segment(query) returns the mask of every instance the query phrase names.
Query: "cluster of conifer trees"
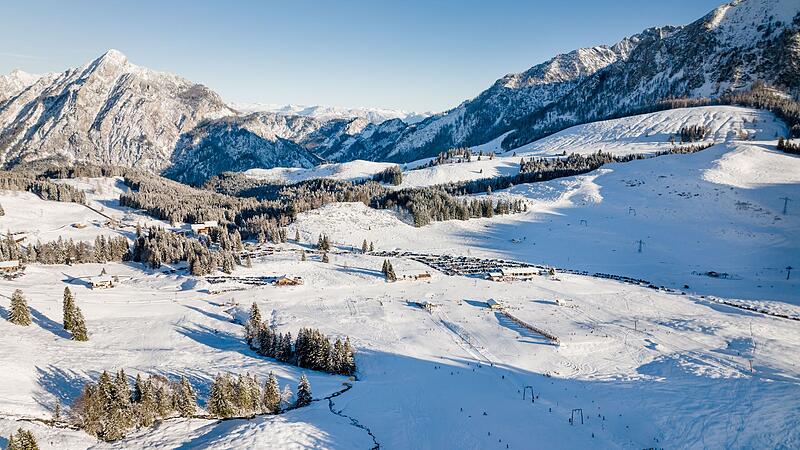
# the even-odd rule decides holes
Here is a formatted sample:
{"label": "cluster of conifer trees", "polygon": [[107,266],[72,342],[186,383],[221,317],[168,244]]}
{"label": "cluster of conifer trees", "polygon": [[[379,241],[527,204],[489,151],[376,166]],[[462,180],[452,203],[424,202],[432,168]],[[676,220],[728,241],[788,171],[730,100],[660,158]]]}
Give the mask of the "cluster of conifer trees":
{"label": "cluster of conifer trees", "polygon": [[800,154],[800,143],[794,143],[781,137],[778,141],[777,149],[787,153],[794,154]]}
{"label": "cluster of conifer trees", "polygon": [[383,170],[374,175],[373,175],[372,179],[377,182],[391,184],[396,186],[402,184],[402,171],[399,166],[395,165],[395,166],[390,167]]}
{"label": "cluster of conifer trees", "polygon": [[314,370],[343,375],[353,375],[356,371],[356,366],[353,348],[348,337],[343,341],[338,338],[333,342],[324,335],[320,330],[305,328],[299,330],[297,338],[293,342],[291,333],[277,333],[263,321],[257,304],[253,302],[249,318],[245,325],[245,339],[249,346],[262,356],[274,358],[279,361]]}
{"label": "cluster of conifer trees", "polygon": [[85,194],[83,191],[66,184],[58,184],[44,178],[37,178],[36,172],[25,170],[13,170],[11,171],[0,171],[0,190],[28,191],[33,193],[45,200],[50,200],[62,202],[71,202],[85,204],[86,200]]}
{"label": "cluster of conifer trees", "polygon": [[295,400],[293,400],[294,394],[287,384],[281,392],[278,381],[274,374],[270,373],[262,388],[256,376],[248,374],[240,375],[236,378],[226,373],[217,375],[212,385],[207,403],[207,409],[210,414],[220,418],[241,417],[251,417],[258,414],[277,414],[285,410],[308,405],[313,399],[310,384],[305,374],[301,375],[298,386]]}
{"label": "cluster of conifer trees", "polygon": [[[494,201],[489,198],[480,199],[476,198],[458,198],[447,191],[448,187],[456,190],[456,186],[467,186],[466,183],[454,183],[446,185],[422,188],[406,189],[388,193],[383,197],[374,201],[372,207],[385,209],[399,207],[408,211],[413,217],[414,225],[420,227],[435,221],[441,221],[454,219],[461,220],[467,220],[471,218],[490,217],[494,215],[521,212],[527,210],[527,204],[521,200],[500,200]],[[489,184],[495,179],[486,179]]]}
{"label": "cluster of conifer trees", "polygon": [[54,241],[44,243],[38,242],[24,247],[15,241],[11,233],[7,233],[5,238],[0,243],[0,260],[6,261],[11,260],[18,260],[24,263],[57,264],[88,263],[99,263],[113,261],[123,261],[128,253],[129,249],[127,238],[121,236],[111,237],[97,236],[93,245],[82,241],[76,243],[71,239],[65,240],[61,237]]}
{"label": "cluster of conifer trees", "polygon": [[373,252],[374,250],[374,242],[368,242],[365,238],[362,243],[361,251],[363,255],[369,252]]}
{"label": "cluster of conifer trees", "polygon": [[178,381],[172,381],[160,375],[152,375],[145,377],[137,375],[132,390],[128,379],[122,369],[113,377],[105,370],[95,383],[90,382],[85,385],[81,394],[72,407],[75,424],[90,434],[105,441],[118,440],[134,428],[151,426],[157,419],[177,416],[190,418],[196,414],[197,404],[195,390],[184,376]]}
{"label": "cluster of conifer trees", "polygon": [[[151,426],[158,419],[177,417],[199,417],[196,391],[184,375],[177,380],[171,380],[161,375],[137,375],[132,386],[124,370],[120,370],[113,376],[104,370],[97,381],[85,384],[81,394],[72,405],[71,412],[75,425],[101,440],[112,441],[118,440],[134,429]],[[219,373],[211,385],[205,408],[209,414],[217,418],[250,417],[259,414],[277,414],[282,411],[308,405],[313,401],[310,382],[304,374],[300,377],[296,395],[287,384],[282,391],[274,374],[270,373],[262,388],[257,377],[248,373],[237,377],[227,373]]]}
{"label": "cluster of conifer trees", "polygon": [[290,185],[278,185],[246,177],[240,174],[225,173],[215,178],[205,185],[229,195],[248,195],[276,202],[286,202],[288,215],[282,217],[292,221],[297,213],[317,208],[329,203],[344,202],[360,202],[377,209],[404,208],[412,215],[416,226],[422,226],[436,220],[467,219],[477,217],[487,217],[487,211],[491,209],[491,215],[522,211],[526,208],[522,201],[510,202],[501,201],[491,208],[486,208],[486,202],[456,198],[451,193],[436,186],[393,191],[372,180],[354,182],[328,179],[313,179]]}
{"label": "cluster of conifer trees", "polygon": [[[171,232],[159,227],[151,227],[145,232],[137,227],[136,237],[131,252],[131,260],[135,262],[142,262],[153,268],[158,268],[165,263],[174,263],[187,260],[190,273],[194,275],[204,275],[212,272],[218,268],[227,273],[232,273],[236,265],[242,265],[238,254],[242,249],[241,238],[237,230],[229,234],[226,227],[219,227],[212,229],[207,236],[200,239],[189,238],[181,234]],[[215,244],[219,247],[212,251],[209,246]]]}
{"label": "cluster of conifer trees", "polygon": [[709,131],[707,127],[703,125],[690,125],[688,126],[683,126],[680,128],[679,135],[682,143],[686,143],[700,141],[705,138]]}
{"label": "cluster of conifer trees", "polygon": [[8,439],[6,450],[40,450],[36,439],[32,432],[19,428],[16,433],[12,433]]}
{"label": "cluster of conifer trees", "polygon": [[[426,164],[418,167],[421,168],[431,167],[448,163],[452,163],[471,162],[473,155],[469,147],[459,147],[455,148],[451,148],[445,152],[441,152],[433,159]],[[477,159],[479,161],[485,156],[490,160],[494,159],[495,154],[494,152],[490,152],[486,155],[481,151],[478,152]]]}
{"label": "cluster of conifer trees", "polygon": [[317,248],[319,250],[325,252],[330,251],[331,247],[331,243],[329,237],[325,234],[320,234],[318,239]]}
{"label": "cluster of conifer trees", "polygon": [[388,259],[385,259],[383,263],[382,269],[382,273],[383,273],[386,280],[392,282],[397,281],[397,277],[394,271],[393,267]]}

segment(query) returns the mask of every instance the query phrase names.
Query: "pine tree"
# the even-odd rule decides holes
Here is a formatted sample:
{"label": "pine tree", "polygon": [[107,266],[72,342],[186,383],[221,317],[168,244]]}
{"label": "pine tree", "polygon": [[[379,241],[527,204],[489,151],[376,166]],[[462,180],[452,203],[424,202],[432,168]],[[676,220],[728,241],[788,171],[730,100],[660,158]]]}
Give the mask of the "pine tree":
{"label": "pine tree", "polygon": [[324,254],[323,252],[322,261],[324,263],[328,263],[330,262],[329,257],[327,252],[325,252]]}
{"label": "pine tree", "polygon": [[254,414],[258,414],[262,412],[262,401],[263,393],[260,384],[256,375],[252,375],[248,373],[246,379],[250,393],[251,397],[251,402],[250,409]]}
{"label": "pine tree", "polygon": [[332,373],[343,373],[344,363],[346,359],[344,351],[344,347],[340,339],[337,338],[333,346],[332,356],[331,361],[327,370]]}
{"label": "pine tree", "polygon": [[197,407],[196,395],[192,387],[187,378],[183,376],[180,381],[179,389],[175,397],[175,410],[183,417],[190,417],[195,414]]}
{"label": "pine tree", "polygon": [[248,268],[252,268],[252,261],[251,257],[249,253],[247,253],[245,257],[245,266]]}
{"label": "pine tree", "polygon": [[134,387],[133,397],[135,402],[135,411],[139,426],[146,427],[152,425],[157,415],[157,404],[154,386],[150,376],[144,381],[138,374]]}
{"label": "pine tree", "polygon": [[312,396],[311,387],[309,382],[305,374],[302,374],[298,385],[297,394],[296,406],[300,407],[308,405],[311,403],[313,397]]}
{"label": "pine tree", "polygon": [[274,336],[272,331],[265,322],[262,322],[258,330],[256,341],[254,345],[257,351],[261,355],[271,357],[272,343]]}
{"label": "pine tree", "polygon": [[74,321],[72,329],[72,339],[76,341],[88,341],[89,339],[88,333],[83,315],[79,307],[75,306]]}
{"label": "pine tree", "polygon": [[300,236],[299,229],[296,229],[295,236],[295,242],[300,242]]}
{"label": "pine tree", "polygon": [[369,250],[370,254],[372,252],[374,252],[374,243],[372,242],[370,242]]}
{"label": "pine tree", "polygon": [[115,388],[118,393],[120,403],[129,406],[132,398],[131,389],[124,371],[124,369],[120,369],[117,374],[115,380]]}
{"label": "pine tree", "polygon": [[307,259],[306,252],[307,251],[303,250],[301,252],[301,261],[306,261]]}
{"label": "pine tree", "polygon": [[69,288],[65,286],[63,296],[63,325],[65,330],[71,331],[74,326],[74,318],[76,305],[75,304],[74,298]]}
{"label": "pine tree", "polygon": [[212,385],[211,390],[207,404],[207,409],[212,414],[223,418],[233,416],[236,412],[235,405],[233,399],[233,384],[228,374],[218,374]]}
{"label": "pine tree", "polygon": [[124,436],[128,429],[132,427],[135,423],[130,401],[131,397],[126,375],[122,369],[117,373],[113,382],[110,381],[110,376],[107,374],[107,381],[104,381],[103,389],[107,389],[105,408],[106,412],[105,419],[105,426],[103,432],[103,439],[110,441],[118,440]]}
{"label": "pine tree", "polygon": [[234,397],[237,413],[241,415],[249,415],[252,413],[251,406],[253,401],[250,389],[250,385],[247,381],[246,377],[240,374],[237,379],[234,390],[235,390],[235,395]]}
{"label": "pine tree", "polygon": [[255,301],[251,305],[250,315],[248,320],[245,325],[245,338],[247,343],[251,348],[254,347],[254,342],[258,335],[258,332],[261,326],[262,320],[261,314],[259,309]]}
{"label": "pine tree", "polygon": [[385,260],[385,270],[384,272],[386,280],[392,282],[397,281],[397,278],[393,268],[389,260]]}
{"label": "pine tree", "polygon": [[146,389],[144,381],[142,379],[141,374],[137,374],[134,382],[134,386],[131,397],[133,403],[141,403],[143,399],[145,389]]}
{"label": "pine tree", "polygon": [[369,249],[369,247],[366,239],[364,239],[362,245],[362,253],[364,254],[368,253]]}
{"label": "pine tree", "polygon": [[11,306],[11,311],[9,317],[9,321],[17,325],[28,326],[32,323],[30,312],[23,294],[21,290],[17,289],[12,293]]}
{"label": "pine tree", "polygon": [[354,354],[355,351],[350,342],[349,337],[346,337],[345,341],[343,345],[343,349],[342,356],[343,354],[342,370],[341,374],[348,375],[353,375],[356,371],[356,366]]}
{"label": "pine tree", "polygon": [[268,378],[265,383],[263,397],[263,403],[265,411],[269,413],[276,414],[280,412],[281,395],[279,385],[277,379],[271,371]]}

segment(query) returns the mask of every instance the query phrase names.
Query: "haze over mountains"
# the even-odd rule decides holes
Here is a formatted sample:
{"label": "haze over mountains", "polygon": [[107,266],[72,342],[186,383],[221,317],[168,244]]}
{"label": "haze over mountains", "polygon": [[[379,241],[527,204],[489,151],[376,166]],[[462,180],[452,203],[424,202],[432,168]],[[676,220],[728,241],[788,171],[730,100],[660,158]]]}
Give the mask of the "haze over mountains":
{"label": "haze over mountains", "polygon": [[362,109],[356,112],[332,108],[282,108],[251,112],[237,111],[208,88],[172,74],[155,71],[132,64],[120,51],[112,50],[81,67],[39,77],[17,71],[0,79],[0,161],[7,167],[31,161],[85,161],[141,167],[164,173],[180,181],[199,183],[222,171],[283,166],[308,168],[325,161],[364,160],[406,162],[434,155],[450,147],[479,145],[509,133],[502,142],[505,149],[513,148],[572,125],[618,116],[672,97],[715,97],[728,92],[747,89],[759,79],[792,96],[800,94],[800,44],[800,3],[788,0],[746,0],[723,5],[688,26],[651,28],[612,45],[578,49],[537,65],[524,72],[504,76],[479,95],[450,110],[418,121],[415,116],[393,117],[400,113]]}

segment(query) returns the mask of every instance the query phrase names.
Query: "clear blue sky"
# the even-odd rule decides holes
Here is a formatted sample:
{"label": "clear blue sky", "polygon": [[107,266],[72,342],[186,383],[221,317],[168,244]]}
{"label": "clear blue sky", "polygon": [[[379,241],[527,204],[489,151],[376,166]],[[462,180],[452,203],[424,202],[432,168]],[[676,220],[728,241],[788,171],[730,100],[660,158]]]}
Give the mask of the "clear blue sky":
{"label": "clear blue sky", "polygon": [[608,44],[652,26],[689,23],[717,6],[723,0],[672,0],[668,2],[625,0],[610,2],[587,0],[535,1],[425,0],[402,1],[298,0],[266,1],[145,0],[117,1],[9,0],[0,5],[0,72],[6,73],[17,67],[30,72],[61,71],[93,59],[111,47],[122,51],[136,64],[175,73],[213,88],[229,101],[383,107],[422,111],[446,109],[474,96],[504,74],[522,71],[555,55],[584,46]]}

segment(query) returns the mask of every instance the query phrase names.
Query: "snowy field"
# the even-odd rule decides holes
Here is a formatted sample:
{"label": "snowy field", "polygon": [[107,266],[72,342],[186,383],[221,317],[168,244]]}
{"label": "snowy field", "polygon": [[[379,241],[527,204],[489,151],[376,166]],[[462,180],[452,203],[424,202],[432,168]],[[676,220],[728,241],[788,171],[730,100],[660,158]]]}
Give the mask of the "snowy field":
{"label": "snowy field", "polygon": [[[620,153],[659,150],[661,135],[700,120],[714,127],[721,143],[701,152],[608,165],[589,174],[498,191],[493,196],[525,199],[530,209],[524,214],[438,223],[415,229],[403,214],[352,203],[330,205],[299,215],[288,236],[300,233],[301,243],[281,244],[281,251],[254,260],[252,268],[240,267],[222,284],[178,273],[144,270],[139,264],[31,265],[20,279],[0,281],[0,315],[7,318],[12,290],[23,289],[35,323],[26,329],[0,321],[0,442],[20,425],[33,431],[43,449],[134,448],[190,449],[269,448],[399,449],[656,448],[800,448],[800,322],[721,305],[718,300],[752,305],[800,317],[800,278],[786,266],[800,267],[800,213],[793,202],[784,215],[781,197],[800,198],[800,158],[775,151],[774,134],[784,130],[769,114],[738,108],[712,107],[671,111],[628,119],[630,132],[620,120],[588,125],[525,151],[559,154],[568,141],[581,148],[614,144]],[[169,419],[113,444],[98,442],[85,433],[21,421],[26,418],[50,418],[55,404],[70,405],[85,381],[121,367],[131,376],[144,372],[187,377],[198,388],[202,408],[210,382],[219,371],[257,373],[261,380],[271,371],[294,389],[302,372],[310,379],[316,402],[285,414],[227,421]],[[358,379],[350,390],[328,400],[323,398],[343,389],[344,377],[303,370],[258,356],[245,345],[240,320],[256,300],[266,321],[283,332],[314,326],[332,337],[349,336],[357,349]],[[396,273],[430,271],[430,281],[383,281],[381,257],[349,253],[365,239],[375,243],[376,250],[400,249],[425,253],[493,257],[641,278],[685,292],[673,293],[591,277],[558,273],[524,282],[493,282],[475,277],[449,276],[407,258],[391,259]],[[0,226],[13,231],[44,232],[63,225],[71,233],[89,233],[69,226],[70,222],[94,220],[85,206],[43,201],[25,194],[3,193],[0,202],[6,211]],[[473,169],[488,175],[513,171],[520,154],[488,161],[446,165],[404,173],[404,182],[430,184],[467,177]],[[114,201],[123,188],[116,179],[65,180],[88,192],[90,206],[116,218],[133,213]],[[72,342],[60,326],[63,287],[70,286],[86,318],[91,341]],[[314,254],[300,262],[299,250],[316,242],[320,233],[329,234],[336,246],[327,265]],[[284,275],[304,278],[301,287],[252,286],[235,277],[274,277]],[[85,278],[104,270],[122,281],[113,289],[92,291]],[[505,313],[559,337],[559,346],[509,319]],[[749,132],[747,141],[731,136],[738,123]],[[435,304],[430,313],[413,304],[422,300]],[[488,309],[489,298],[500,302],[502,310]]]}
{"label": "snowy field", "polygon": [[111,228],[108,223],[110,218],[129,224],[141,223],[143,227],[152,225],[171,227],[168,223],[153,218],[133,209],[119,206],[119,195],[128,189],[119,178],[79,178],[54,181],[71,185],[84,191],[87,198],[87,205],[43,200],[33,193],[16,191],[0,191],[0,203],[6,214],[0,217],[0,231],[4,234],[8,231],[24,234],[27,243],[55,241],[60,237],[77,241],[93,242],[97,236],[113,236],[121,234],[131,238],[134,234],[135,229],[134,225]]}
{"label": "snowy field", "polygon": [[[379,270],[382,258],[335,254],[330,264],[299,260],[294,252],[285,252],[235,272],[234,276],[291,274],[307,281],[300,287],[252,287],[221,294],[209,294],[206,285],[182,276],[152,275],[121,264],[105,264],[107,272],[125,277],[122,285],[111,290],[90,291],[77,277],[98,273],[101,265],[33,267],[20,280],[0,283],[3,291],[21,287],[28,297],[36,323],[26,330],[0,321],[0,357],[9,364],[0,375],[0,435],[19,425],[10,419],[15,415],[47,417],[56,400],[66,404],[78,394],[80,383],[104,369],[125,368],[131,376],[138,372],[186,375],[195,383],[208,383],[218,371],[266,373],[274,370],[282,383],[295,384],[301,370],[263,359],[247,349],[241,338],[242,327],[231,322],[227,304],[238,300],[242,316],[249,301],[257,300],[265,317],[281,330],[295,331],[302,326],[318,327],[333,335],[349,335],[358,349],[359,379],[353,389],[334,399],[335,407],[370,429],[383,448],[506,448],[529,448],[531,441],[550,448],[601,447],[772,447],[800,445],[796,417],[800,389],[796,356],[800,346],[796,322],[743,312],[694,298],[579,276],[558,275],[558,282],[545,277],[529,282],[501,283],[435,274],[431,282],[384,283]],[[98,444],[82,433],[31,426],[45,448],[246,448],[301,448],[371,448],[370,435],[331,412],[325,400],[281,416],[224,422],[171,420],[115,444]],[[60,328],[61,290],[69,284],[87,319],[91,340],[85,344],[68,340]],[[499,300],[513,315],[560,336],[561,346],[555,346],[485,306],[489,297]],[[341,389],[342,377],[307,372],[317,398]],[[438,304],[431,314],[409,304],[422,299]],[[584,425],[568,423],[573,408],[583,408]],[[395,260],[396,270],[421,269],[418,263]],[[538,401],[522,400],[524,386],[533,386]],[[0,300],[7,315],[8,299]]]}
{"label": "snowy field", "polygon": [[[361,204],[335,204],[300,215],[297,227],[308,240],[325,231],[336,241],[357,246],[363,238],[375,242],[377,250],[397,249],[446,254],[499,257],[572,269],[618,274],[650,280],[654,283],[701,294],[756,300],[776,300],[800,306],[800,276],[787,279],[786,266],[797,266],[800,253],[800,220],[796,212],[784,215],[781,197],[800,198],[800,158],[772,151],[774,144],[722,144],[693,155],[672,155],[608,166],[589,174],[542,183],[521,185],[492,194],[499,197],[525,198],[529,203],[528,213],[483,219],[434,223],[420,230],[392,211],[370,209]],[[726,279],[705,276],[710,271],[730,274]]]}
{"label": "snowy field", "polygon": [[358,160],[340,163],[325,164],[308,169],[302,168],[251,169],[244,172],[246,176],[267,181],[290,184],[317,178],[326,178],[347,181],[355,181],[370,178],[377,173],[396,164]]}
{"label": "snowy field", "polygon": [[565,151],[569,153],[590,154],[599,151],[620,155],[661,151],[668,150],[672,145],[670,138],[675,137],[676,145],[680,145],[679,133],[682,127],[703,126],[708,131],[704,142],[718,142],[738,140],[775,140],[779,137],[788,135],[785,126],[769,112],[733,106],[708,106],[706,107],[681,108],[598,122],[572,127],[506,153],[505,155],[515,153],[519,156],[547,156],[560,154]]}
{"label": "snowy field", "polygon": [[[33,193],[16,191],[0,191],[0,202],[6,214],[0,217],[0,229],[4,235],[8,231],[24,233],[28,241],[34,243],[38,240],[43,242],[57,240],[59,236],[76,240],[93,241],[98,235],[113,235],[117,233],[104,226],[108,219],[82,205],[43,200]],[[77,225],[84,228],[78,228],[72,225]]]}

